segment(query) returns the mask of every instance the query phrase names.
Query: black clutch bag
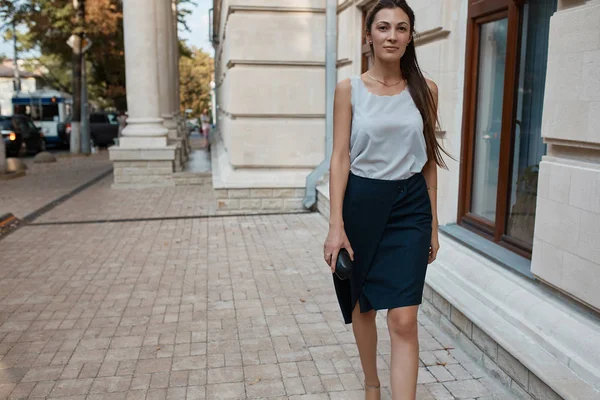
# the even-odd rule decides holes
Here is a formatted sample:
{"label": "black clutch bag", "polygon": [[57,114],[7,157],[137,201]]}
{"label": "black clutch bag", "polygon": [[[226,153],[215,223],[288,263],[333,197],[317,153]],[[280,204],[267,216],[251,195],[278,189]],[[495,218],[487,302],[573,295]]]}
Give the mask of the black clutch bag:
{"label": "black clutch bag", "polygon": [[344,247],[339,251],[338,255],[335,268],[335,273],[339,279],[344,280],[348,279],[352,273],[352,261],[348,252]]}

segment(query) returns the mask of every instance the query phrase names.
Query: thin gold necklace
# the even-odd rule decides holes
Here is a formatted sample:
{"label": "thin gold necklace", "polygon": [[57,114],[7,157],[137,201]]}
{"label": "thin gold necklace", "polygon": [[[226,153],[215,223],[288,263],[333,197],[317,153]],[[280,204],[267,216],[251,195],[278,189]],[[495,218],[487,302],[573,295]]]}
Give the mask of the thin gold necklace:
{"label": "thin gold necklace", "polygon": [[375,78],[367,71],[367,75],[372,79],[378,82],[387,87],[391,87],[395,86],[404,81],[404,79],[402,79],[397,82],[393,84],[386,84],[386,83]]}

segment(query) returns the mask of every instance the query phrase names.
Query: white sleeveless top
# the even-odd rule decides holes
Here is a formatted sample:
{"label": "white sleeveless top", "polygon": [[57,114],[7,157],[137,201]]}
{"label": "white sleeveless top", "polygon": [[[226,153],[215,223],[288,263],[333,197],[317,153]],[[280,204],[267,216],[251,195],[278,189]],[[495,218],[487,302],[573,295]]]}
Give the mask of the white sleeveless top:
{"label": "white sleeveless top", "polygon": [[427,161],[426,144],[423,131],[423,119],[410,94],[408,87],[401,93],[391,96],[377,95],[369,92],[360,76],[355,76],[351,78],[352,93],[351,97],[352,109],[352,118],[350,148],[351,172],[358,176],[375,179],[386,180],[399,180],[408,178],[414,174],[421,172]]}

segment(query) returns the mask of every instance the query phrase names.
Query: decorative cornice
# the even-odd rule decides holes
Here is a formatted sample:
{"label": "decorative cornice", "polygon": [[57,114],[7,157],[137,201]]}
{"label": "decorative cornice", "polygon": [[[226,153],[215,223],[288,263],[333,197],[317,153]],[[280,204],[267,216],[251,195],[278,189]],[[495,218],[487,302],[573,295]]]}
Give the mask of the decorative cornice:
{"label": "decorative cornice", "polygon": [[[227,64],[227,68],[230,69],[238,65],[243,66],[271,66],[294,67],[300,67],[325,68],[325,62],[313,61],[289,61],[267,60],[230,60]],[[349,65],[353,63],[353,61],[347,58],[337,60],[336,67],[339,68]]]}
{"label": "decorative cornice", "polygon": [[339,14],[350,7],[354,4],[355,0],[346,0],[346,1],[339,5],[338,4],[337,10],[337,14]]}
{"label": "decorative cornice", "polygon": [[544,143],[554,146],[558,146],[559,148],[558,150],[570,148],[590,149],[595,150],[600,150],[600,143],[564,139],[544,137],[543,139]]}
{"label": "decorative cornice", "polygon": [[251,119],[321,119],[325,118],[325,114],[267,114],[269,113],[261,114],[243,114],[241,113],[237,114],[231,113],[219,108],[217,112],[232,119],[242,118]]}
{"label": "decorative cornice", "polygon": [[415,45],[417,46],[426,44],[435,41],[443,39],[449,36],[450,32],[449,30],[446,30],[442,27],[436,27],[436,28],[417,33],[415,40]]}
{"label": "decorative cornice", "polygon": [[230,60],[227,64],[227,68],[231,69],[232,68],[237,65],[248,65],[271,66],[289,66],[312,67],[324,67],[326,63],[315,61],[290,61],[268,60]]}
{"label": "decorative cornice", "polygon": [[296,13],[300,12],[309,13],[325,13],[325,8],[307,7],[289,7],[267,6],[259,6],[237,5],[231,5],[228,10],[228,15],[237,12],[283,12],[287,13],[292,12]]}
{"label": "decorative cornice", "polygon": [[341,59],[337,60],[336,67],[339,68],[349,65],[350,65],[354,62],[353,61],[347,58],[343,58],[345,59]]}

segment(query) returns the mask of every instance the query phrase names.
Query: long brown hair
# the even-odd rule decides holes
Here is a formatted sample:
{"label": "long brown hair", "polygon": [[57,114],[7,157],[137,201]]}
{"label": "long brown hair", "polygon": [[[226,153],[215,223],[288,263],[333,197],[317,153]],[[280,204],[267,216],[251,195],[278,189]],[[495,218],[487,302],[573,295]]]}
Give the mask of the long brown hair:
{"label": "long brown hair", "polygon": [[[402,77],[406,79],[410,94],[422,117],[424,125],[424,136],[429,160],[434,160],[438,166],[448,169],[447,166],[441,155],[442,152],[451,157],[439,144],[436,137],[436,129],[439,124],[434,97],[422,73],[417,60],[414,41],[415,31],[415,16],[413,11],[405,0],[379,0],[369,11],[366,18],[366,30],[369,35],[377,13],[383,9],[387,9],[400,8],[408,15],[410,23],[410,31],[412,39],[408,44],[404,54],[401,59],[400,66]],[[374,56],[374,51],[373,44],[371,44],[371,51]]]}

